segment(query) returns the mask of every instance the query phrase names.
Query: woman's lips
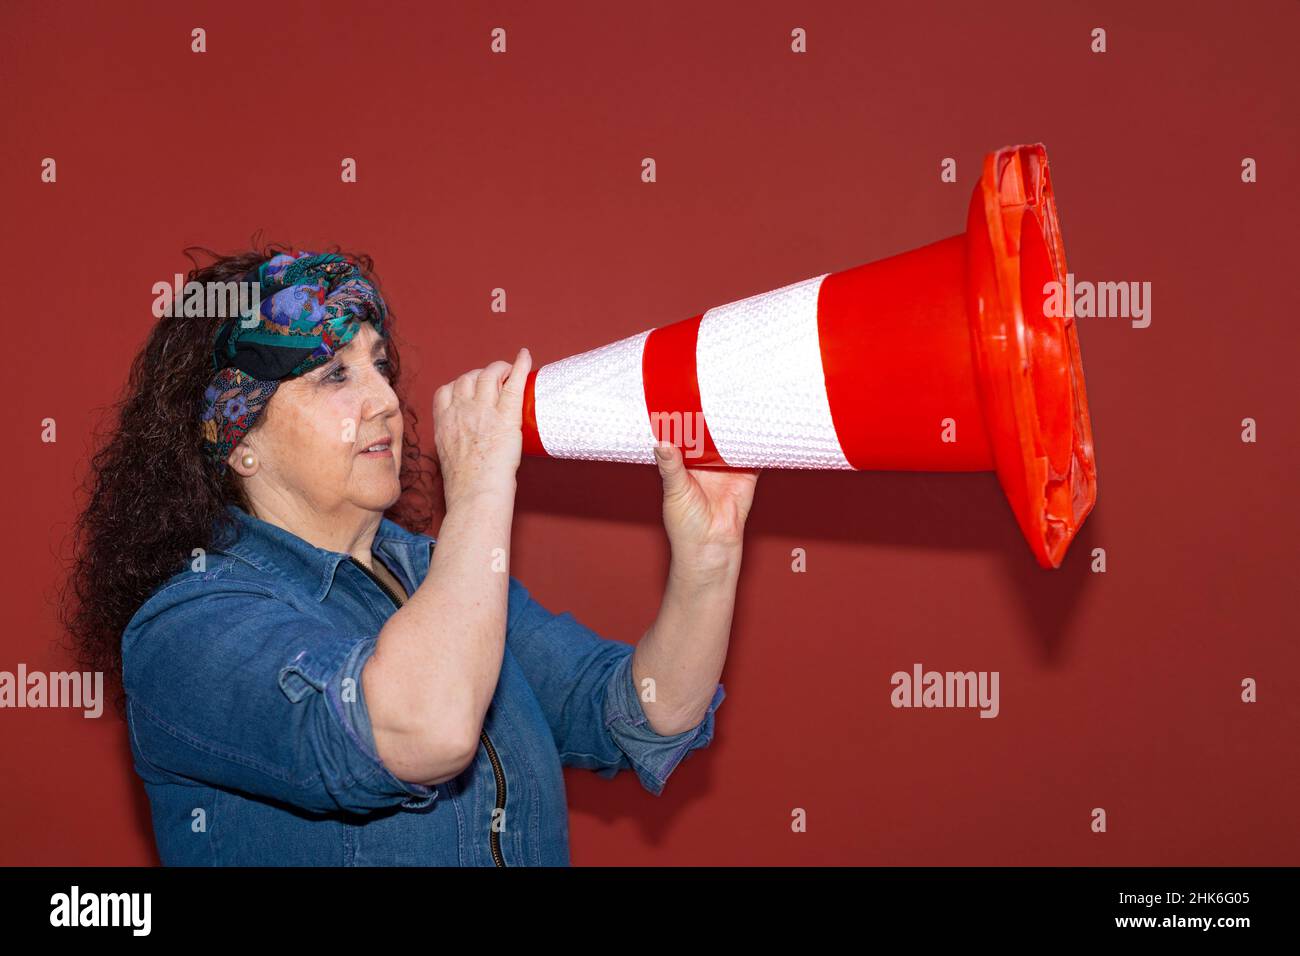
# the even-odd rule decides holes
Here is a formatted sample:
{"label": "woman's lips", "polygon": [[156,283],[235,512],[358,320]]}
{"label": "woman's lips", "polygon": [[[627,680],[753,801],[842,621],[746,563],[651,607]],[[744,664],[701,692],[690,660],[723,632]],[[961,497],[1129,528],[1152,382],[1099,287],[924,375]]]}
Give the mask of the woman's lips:
{"label": "woman's lips", "polygon": [[379,450],[371,451],[363,449],[358,455],[362,457],[380,458],[381,457],[391,457],[391,441],[386,440],[381,443],[371,443],[372,445],[383,444]]}

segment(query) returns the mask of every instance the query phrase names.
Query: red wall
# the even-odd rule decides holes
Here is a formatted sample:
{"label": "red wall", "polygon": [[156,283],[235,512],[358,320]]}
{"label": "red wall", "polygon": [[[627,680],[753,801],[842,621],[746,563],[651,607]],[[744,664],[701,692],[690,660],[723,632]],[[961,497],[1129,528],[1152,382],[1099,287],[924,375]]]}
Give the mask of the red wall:
{"label": "red wall", "polygon": [[[7,325],[3,574],[6,611],[0,670],[67,670],[54,608],[56,578],[92,431],[151,324],[152,284],[185,269],[184,244],[237,247],[258,227],[303,249],[334,242],[371,252],[403,325],[427,444],[432,390],[525,344],[541,364],[792,281],[866,262],[960,232],[983,153],[1014,142],[1047,144],[1070,267],[1080,279],[1152,282],[1152,325],[1138,330],[1122,319],[1078,320],[1099,465],[1099,502],[1060,570],[1042,571],[1030,557],[992,475],[764,472],[756,492],[715,744],[684,762],[658,800],[627,774],[614,781],[568,772],[575,864],[1295,864],[1298,860],[1296,568],[1296,248],[1295,4],[874,4],[784,3],[343,4],[59,5],[24,0],[0,12],[4,130],[0,145]],[[568,610],[605,635],[633,641],[656,613],[666,555],[653,467],[528,459],[521,469],[513,572],[552,610]],[[0,864],[148,864],[156,861],[144,792],[132,772],[122,723],[63,710],[0,710]],[[1001,714],[891,708],[889,676],[919,661],[929,669],[1000,671]],[[508,54],[489,54],[489,30],[508,28]],[[341,157],[358,159],[359,183],[339,183]],[[490,289],[507,289],[509,313],[489,312]],[[789,52],[791,28],[807,29],[808,54]],[[190,53],[189,31],[206,28],[209,53]],[[958,183],[939,182],[942,158],[958,159]],[[58,184],[39,182],[45,156],[58,159]],[[1259,182],[1241,183],[1242,157],[1258,160]],[[658,183],[639,181],[644,156],[658,160]],[[1108,30],[1108,53],[1089,52],[1095,26]],[[1240,441],[1242,418],[1258,420],[1258,443]],[[45,417],[58,420],[57,444],[38,440]],[[1090,832],[1092,808],[1107,809],[1108,832]],[[1107,573],[1090,572],[1091,549],[1106,549]],[[1246,677],[1259,682],[1258,703],[1239,700]],[[794,547],[807,549],[807,573],[791,573]],[[795,807],[808,812],[807,833],[790,832]]]}

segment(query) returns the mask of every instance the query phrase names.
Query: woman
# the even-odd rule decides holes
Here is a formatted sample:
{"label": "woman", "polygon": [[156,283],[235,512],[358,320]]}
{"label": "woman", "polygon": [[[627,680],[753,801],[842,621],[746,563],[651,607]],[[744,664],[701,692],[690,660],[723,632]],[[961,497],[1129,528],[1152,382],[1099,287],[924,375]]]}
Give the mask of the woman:
{"label": "woman", "polygon": [[568,865],[569,851],[562,766],[584,767],[608,777],[628,768],[656,795],[682,758],[711,742],[741,557],[741,542],[758,472],[687,472],[678,448],[660,447],[664,521],[673,554],[660,612],[637,645],[603,639],[567,613],[551,614],[507,571],[529,352],[466,373],[435,391],[432,413],[446,509],[437,540],[409,529],[429,525],[414,416],[404,403],[393,323],[367,256],[290,252],[274,246],[216,260],[187,276],[194,283],[256,281],[261,307],[245,319],[164,315],[136,359],[116,432],[93,460],[93,493],[78,526],[77,604],[69,627],[81,643],[83,663],[120,676],[134,765],[147,790],[160,857],[166,865]]}

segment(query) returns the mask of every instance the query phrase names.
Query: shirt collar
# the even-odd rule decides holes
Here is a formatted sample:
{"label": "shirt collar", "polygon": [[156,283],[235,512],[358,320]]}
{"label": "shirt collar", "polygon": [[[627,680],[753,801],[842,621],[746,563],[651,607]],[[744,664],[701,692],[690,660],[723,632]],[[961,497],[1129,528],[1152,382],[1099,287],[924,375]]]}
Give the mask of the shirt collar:
{"label": "shirt collar", "polygon": [[[238,536],[231,544],[216,550],[239,557],[262,572],[310,582],[315,600],[322,601],[331,589],[338,564],[351,555],[319,548],[289,531],[251,515],[235,504],[227,504],[227,512],[236,520]],[[382,518],[372,543],[372,553],[379,555],[391,567],[398,569],[415,586],[424,579],[429,567],[432,537],[411,532],[387,518]]]}

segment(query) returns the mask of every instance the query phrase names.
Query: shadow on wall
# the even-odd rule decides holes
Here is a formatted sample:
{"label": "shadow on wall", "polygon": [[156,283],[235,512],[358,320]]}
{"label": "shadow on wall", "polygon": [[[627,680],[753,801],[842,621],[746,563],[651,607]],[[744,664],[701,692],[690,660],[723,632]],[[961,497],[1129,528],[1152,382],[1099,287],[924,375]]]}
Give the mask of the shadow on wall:
{"label": "shadow on wall", "polygon": [[[1100,509],[1095,509],[1078,533],[1059,569],[1041,569],[1023,538],[994,473],[849,472],[767,469],[761,475],[746,533],[747,548],[766,536],[860,544],[864,548],[980,552],[1000,566],[1009,592],[1017,595],[1022,628],[1040,667],[1056,667],[1063,658],[1064,644],[1085,588],[1091,583],[1091,554]],[[653,525],[661,525],[661,482],[655,466],[573,460],[557,461],[525,456],[519,471],[516,512]],[[711,788],[712,766],[675,776],[660,798],[647,800],[630,773],[615,781],[599,780],[586,772],[565,771],[570,809],[609,822],[632,818],[643,840],[652,847],[665,841],[682,807],[705,797]],[[745,607],[738,603],[733,627],[744,628]]]}
{"label": "shadow on wall", "polygon": [[[1022,537],[994,473],[936,473],[869,471],[855,472],[768,469],[762,472],[746,533],[747,543],[767,535],[859,544],[867,548],[930,548],[940,551],[972,551],[1000,556],[1008,587],[1019,596],[1024,628],[1032,637],[1041,662],[1049,666],[1059,659],[1083,591],[1094,577],[1089,569],[1101,507],[1088,516],[1059,569],[1041,569]],[[661,524],[661,483],[655,466],[573,460],[549,460],[526,456],[520,468],[517,508],[520,512],[578,516],[591,520]]]}

